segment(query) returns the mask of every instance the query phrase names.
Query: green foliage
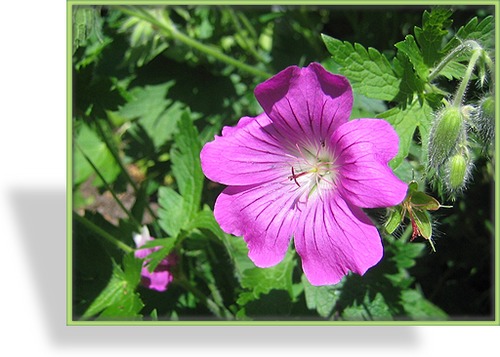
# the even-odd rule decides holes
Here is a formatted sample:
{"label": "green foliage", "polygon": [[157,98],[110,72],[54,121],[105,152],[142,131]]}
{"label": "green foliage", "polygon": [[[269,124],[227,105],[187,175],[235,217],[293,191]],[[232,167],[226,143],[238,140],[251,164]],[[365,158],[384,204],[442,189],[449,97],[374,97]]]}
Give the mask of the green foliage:
{"label": "green foliage", "polygon": [[391,101],[398,95],[399,91],[400,80],[395,75],[392,67],[387,58],[374,48],[365,49],[362,45],[356,43],[353,45],[348,42],[338,40],[326,35],[322,35],[324,41],[327,49],[334,56],[334,60],[342,67],[341,73],[351,80],[354,91],[370,98]]}
{"label": "green foliage", "polygon": [[117,263],[113,262],[113,269],[111,277],[108,284],[85,312],[81,318],[86,319],[98,314],[100,319],[141,319],[140,311],[143,305],[138,295],[134,292],[140,280],[140,273],[141,262],[129,254],[124,256],[123,261],[124,268],[122,269]]}
{"label": "green foliage", "polygon": [[[492,311],[485,298],[491,292],[490,213],[484,203],[462,199],[450,211],[433,213],[441,204],[432,197],[443,196],[440,184],[432,184],[433,172],[429,172],[429,141],[436,114],[455,92],[469,65],[474,40],[483,50],[471,80],[481,82],[481,90],[470,84],[466,100],[478,100],[493,88],[488,54],[494,53],[494,20],[487,7],[479,11],[465,7],[454,12],[446,7],[401,13],[388,7],[383,16],[391,24],[380,30],[380,20],[368,9],[334,9],[309,6],[252,7],[200,6],[109,6],[72,6],[73,113],[72,122],[74,226],[73,249],[73,319],[78,320],[142,320],[167,321],[218,320],[352,321],[449,320],[469,314],[485,320]],[[249,258],[246,241],[223,232],[214,217],[213,205],[223,187],[204,178],[199,160],[202,145],[243,116],[259,114],[262,110],[252,94],[256,85],[289,65],[304,66],[313,61],[321,62],[329,71],[347,76],[354,90],[354,107],[350,118],[381,118],[391,123],[399,137],[399,152],[389,165],[410,187],[407,205],[367,211],[380,230],[384,245],[384,258],[363,276],[351,274],[334,286],[312,286],[303,275],[299,257],[291,247],[282,262],[270,268],[257,268]],[[487,134],[478,133],[466,160],[478,160],[473,197],[488,197],[493,170],[487,151],[478,144]],[[153,273],[170,254],[178,259],[172,268],[173,281],[165,292],[151,291],[140,284],[143,264]],[[141,247],[153,250],[145,260],[135,258],[133,236],[145,224],[154,238]],[[430,255],[421,241],[432,237],[438,250]],[[413,238],[411,218],[421,233]],[[435,217],[443,221],[436,226]]]}

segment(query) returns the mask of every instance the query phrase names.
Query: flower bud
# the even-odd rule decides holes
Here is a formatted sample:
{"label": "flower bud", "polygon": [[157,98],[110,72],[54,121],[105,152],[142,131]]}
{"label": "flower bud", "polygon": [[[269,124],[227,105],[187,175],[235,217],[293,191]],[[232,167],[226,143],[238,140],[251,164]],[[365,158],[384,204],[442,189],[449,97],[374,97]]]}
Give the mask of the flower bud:
{"label": "flower bud", "polygon": [[495,115],[495,104],[494,99],[492,95],[490,95],[485,98],[481,100],[480,106],[480,110],[483,116],[489,118],[493,119]]}
{"label": "flower bud", "polygon": [[431,130],[429,146],[429,161],[431,166],[437,168],[444,163],[455,149],[461,135],[465,135],[463,114],[460,108],[449,106],[438,113],[435,119]]}
{"label": "flower bud", "polygon": [[447,169],[446,184],[448,189],[453,193],[459,191],[463,189],[467,181],[468,177],[468,171],[469,166],[467,157],[461,153],[456,153],[455,155],[451,156],[447,162]]}
{"label": "flower bud", "polygon": [[495,128],[495,103],[494,99],[492,95],[488,95],[480,100],[478,107],[473,118],[474,124],[477,129],[479,137],[480,137],[486,146],[493,143]]}

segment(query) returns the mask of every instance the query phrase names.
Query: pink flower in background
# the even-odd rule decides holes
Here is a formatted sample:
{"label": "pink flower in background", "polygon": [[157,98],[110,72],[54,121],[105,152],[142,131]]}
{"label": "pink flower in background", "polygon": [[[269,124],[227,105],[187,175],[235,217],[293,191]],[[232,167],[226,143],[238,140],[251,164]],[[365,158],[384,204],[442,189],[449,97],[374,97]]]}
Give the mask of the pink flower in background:
{"label": "pink flower in background", "polygon": [[378,231],[362,209],[397,205],[406,197],[407,185],[397,178],[387,164],[397,154],[399,138],[391,126],[382,119],[360,119],[349,121],[353,99],[351,87],[346,77],[329,73],[319,63],[313,63],[303,69],[292,65],[256,87],[255,96],[265,112],[255,117],[242,117],[235,127],[224,127],[221,135],[205,145],[201,152],[202,169],[209,179],[228,186],[217,199],[214,210],[215,218],[225,232],[244,237],[249,249],[249,257],[258,267],[271,267],[284,258],[292,236],[306,276],[313,285],[336,284],[350,271],[360,274],[379,262],[383,254],[383,248]]}
{"label": "pink flower in background", "polygon": [[[176,264],[176,257],[172,254],[160,262],[153,272],[149,272],[147,266],[148,260],[144,261],[141,272],[141,284],[147,288],[161,292],[167,290],[168,285],[174,280],[170,270],[172,266]],[[138,249],[139,248],[148,242],[154,240],[150,235],[147,227],[145,225],[142,230],[141,234],[134,234],[133,237],[135,243]],[[139,249],[135,251],[135,258],[144,259],[153,252],[157,251],[161,247],[156,247],[150,248]]]}

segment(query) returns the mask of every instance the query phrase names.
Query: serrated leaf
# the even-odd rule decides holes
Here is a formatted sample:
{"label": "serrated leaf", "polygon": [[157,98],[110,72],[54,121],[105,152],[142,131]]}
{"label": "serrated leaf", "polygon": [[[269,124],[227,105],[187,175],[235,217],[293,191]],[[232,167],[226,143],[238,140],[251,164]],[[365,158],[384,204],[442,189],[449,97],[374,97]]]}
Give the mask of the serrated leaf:
{"label": "serrated leaf", "polygon": [[413,267],[416,263],[416,259],[422,254],[425,244],[421,243],[415,243],[409,244],[406,242],[400,241],[396,241],[391,245],[391,249],[395,251],[394,256],[392,259],[395,262],[398,269],[405,269]]}
{"label": "serrated leaf", "polygon": [[446,320],[448,317],[446,313],[438,307],[429,301],[419,292],[412,289],[402,291],[401,296],[401,302],[408,317],[417,320]]}
{"label": "serrated leaf", "polygon": [[340,72],[350,80],[355,91],[370,98],[391,101],[398,95],[400,80],[396,76],[390,63],[387,58],[375,49],[371,48],[366,49],[361,45],[357,43],[353,45],[346,41],[343,42],[326,35],[322,34],[322,38],[328,51],[332,56],[333,60],[341,66]]}
{"label": "serrated leaf", "polygon": [[140,247],[140,249],[155,248],[159,248],[150,254],[145,258],[147,261],[147,268],[149,272],[153,272],[161,261],[171,253],[177,242],[177,239],[173,238],[159,238],[148,242]]}
{"label": "serrated leaf", "polygon": [[240,293],[237,303],[240,305],[244,305],[251,301],[258,299],[261,294],[268,294],[272,289],[285,290],[289,293],[290,297],[293,297],[292,273],[296,263],[296,259],[293,259],[293,254],[289,251],[284,260],[274,267],[266,268],[252,268],[244,271],[241,281],[241,286],[248,291]]}
{"label": "serrated leaf", "polygon": [[180,192],[178,193],[169,187],[163,187],[159,189],[159,224],[169,235],[173,237],[177,236],[182,229],[190,229],[189,225],[196,216],[200,209],[203,184],[204,177],[201,169],[201,165],[199,155],[201,147],[197,131],[192,122],[188,113],[186,111],[182,116],[178,124],[178,132],[175,136],[175,144],[171,151],[170,155],[172,163],[172,172]]}
{"label": "serrated leaf", "polygon": [[340,297],[342,290],[342,282],[338,284],[334,285],[326,286],[312,286],[303,274],[301,281],[304,286],[304,290],[307,308],[311,310],[316,310],[320,316],[325,318],[330,316],[336,304]]}
{"label": "serrated leaf", "polygon": [[342,314],[342,317],[347,320],[393,320],[391,310],[389,306],[386,302],[383,295],[380,293],[376,293],[374,298],[370,300],[369,294],[366,294],[362,302],[358,302],[356,301],[350,306],[345,309]]}
{"label": "serrated leaf", "polygon": [[92,303],[82,316],[83,319],[87,319],[100,313],[100,318],[121,318],[134,319],[140,317],[139,313],[143,306],[143,304],[139,297],[134,291],[139,283],[138,274],[142,265],[140,261],[124,257],[125,272],[117,263],[113,262],[113,269],[111,277],[107,285],[99,295]]}
{"label": "serrated leaf", "polygon": [[405,54],[412,65],[416,73],[422,80],[427,81],[428,76],[429,72],[429,67],[425,63],[421,52],[417,45],[413,36],[411,35],[407,35],[404,41],[399,42],[394,45],[400,51]]}
{"label": "serrated leaf", "polygon": [[404,109],[400,107],[395,107],[377,116],[386,120],[393,126],[399,137],[399,151],[395,158],[391,160],[390,165],[393,169],[397,168],[408,155],[415,131],[418,127],[420,134],[422,143],[422,154],[424,161],[426,156],[428,141],[429,129],[432,118],[432,109],[425,101],[421,105],[419,101],[414,101],[411,105]]}
{"label": "serrated leaf", "polygon": [[494,17],[489,15],[480,22],[477,17],[472,18],[468,23],[460,28],[453,39],[447,43],[443,50],[446,53],[457,47],[462,42],[466,40],[475,40],[479,42],[483,48],[490,50],[494,49],[495,30]]}
{"label": "serrated leaf", "polygon": [[452,10],[445,8],[435,8],[430,12],[424,11],[422,19],[422,28],[418,27],[414,28],[415,37],[421,49],[424,63],[429,67],[433,66],[437,60],[441,58],[442,54],[441,49],[443,38],[447,35],[448,31],[447,28],[451,25],[452,21],[450,18],[452,14]]}
{"label": "serrated leaf", "polygon": [[196,128],[194,126],[188,113],[184,112],[178,124],[178,133],[175,137],[175,146],[171,151],[172,171],[179,189],[180,194],[183,196],[183,212],[186,216],[188,221],[192,220],[196,214],[200,209],[201,196],[204,178],[201,168],[200,157],[201,146]]}
{"label": "serrated leaf", "polygon": [[160,187],[158,191],[158,195],[159,211],[158,209],[159,223],[160,227],[172,237],[177,236],[182,228],[187,222],[187,220],[183,213],[184,201],[183,197],[170,187]]}
{"label": "serrated leaf", "polygon": [[[174,80],[157,85],[148,85],[144,87],[137,87],[132,89],[129,93],[132,99],[116,112],[108,113],[108,116],[113,118],[119,122],[128,121],[138,119],[134,125],[140,125],[151,139],[155,147],[158,148],[171,139],[177,127],[177,123],[179,120],[183,111],[183,106],[178,102],[173,103],[167,97],[167,93],[174,84]],[[132,126],[130,130],[137,130],[136,126]]]}

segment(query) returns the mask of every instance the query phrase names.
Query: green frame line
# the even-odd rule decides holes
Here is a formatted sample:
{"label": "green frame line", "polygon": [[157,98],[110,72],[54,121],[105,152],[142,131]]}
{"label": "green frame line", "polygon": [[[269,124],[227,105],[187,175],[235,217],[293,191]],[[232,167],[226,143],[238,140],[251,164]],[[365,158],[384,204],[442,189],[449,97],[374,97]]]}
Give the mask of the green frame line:
{"label": "green frame line", "polygon": [[[493,6],[495,19],[495,38],[500,39],[500,4],[498,0],[469,1],[436,0],[432,1],[397,0],[371,1],[364,0],[338,1],[327,0],[303,1],[289,1],[277,0],[270,2],[266,0],[231,1],[227,0],[200,0],[184,1],[172,0],[168,1],[162,0],[135,1],[121,0],[105,0],[101,1],[79,0],[68,0],[66,4],[67,36],[66,40],[67,74],[66,147],[67,152],[66,161],[67,167],[66,182],[67,186],[66,213],[66,265],[66,281],[67,285],[66,296],[66,326],[500,326],[500,226],[500,165],[495,165],[494,200],[495,198],[494,213],[495,236],[494,245],[495,252],[494,273],[494,320],[475,321],[463,320],[432,321],[424,320],[399,321],[395,320],[385,321],[241,321],[116,321],[73,321],[72,316],[72,264],[73,246],[72,242],[73,230],[73,205],[72,188],[73,176],[72,172],[73,164],[73,136],[72,113],[73,102],[72,93],[73,84],[72,77],[72,7],[80,5],[144,5],[243,5],[247,6],[268,5],[295,5],[312,6],[316,5],[345,6],[415,6],[454,5],[477,6]],[[495,158],[500,157],[500,125],[495,125]],[[500,67],[497,60],[495,64],[495,73],[497,100]],[[500,121],[500,108],[496,104],[495,111],[495,123]],[[500,51],[498,45],[495,49],[495,58],[499,59]]]}

